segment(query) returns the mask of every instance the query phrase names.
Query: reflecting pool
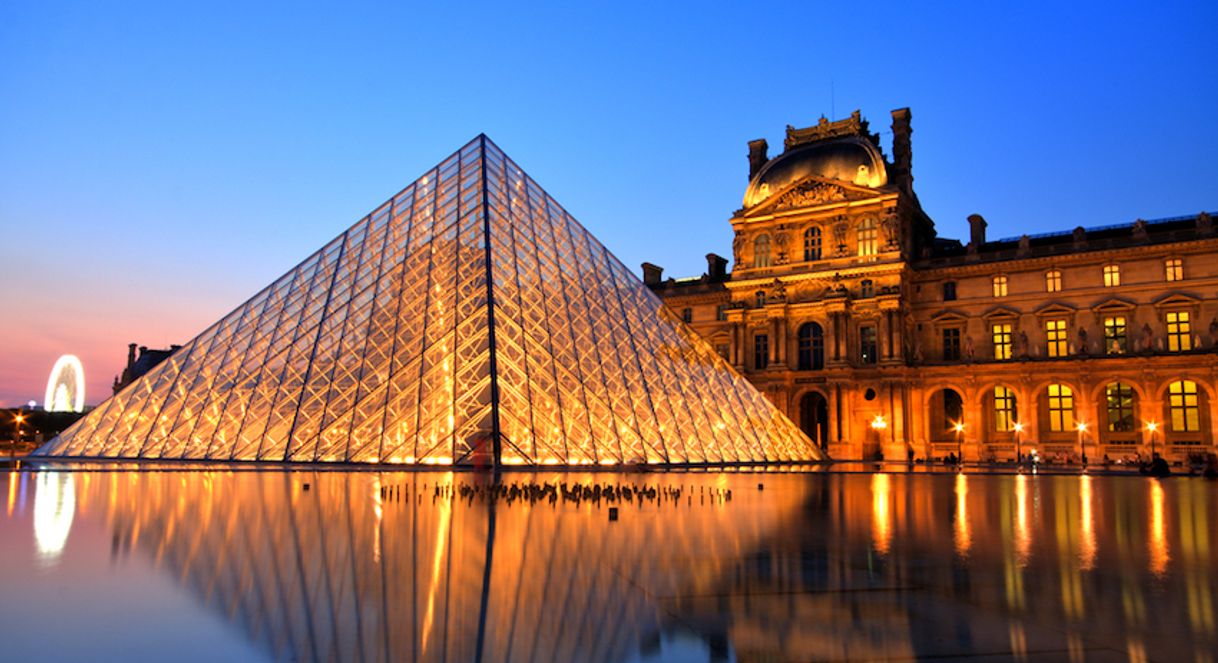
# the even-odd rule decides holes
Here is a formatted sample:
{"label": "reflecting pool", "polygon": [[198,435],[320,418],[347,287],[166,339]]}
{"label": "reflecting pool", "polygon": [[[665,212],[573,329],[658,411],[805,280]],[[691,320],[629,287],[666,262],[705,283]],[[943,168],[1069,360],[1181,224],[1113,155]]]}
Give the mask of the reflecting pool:
{"label": "reflecting pool", "polygon": [[480,474],[264,471],[13,471],[0,474],[0,497],[7,500],[0,522],[0,659],[9,660],[733,661],[875,660],[985,655],[996,660],[1215,661],[1218,589],[1218,483],[1189,478],[935,474],[733,473],[507,473],[497,482]]}

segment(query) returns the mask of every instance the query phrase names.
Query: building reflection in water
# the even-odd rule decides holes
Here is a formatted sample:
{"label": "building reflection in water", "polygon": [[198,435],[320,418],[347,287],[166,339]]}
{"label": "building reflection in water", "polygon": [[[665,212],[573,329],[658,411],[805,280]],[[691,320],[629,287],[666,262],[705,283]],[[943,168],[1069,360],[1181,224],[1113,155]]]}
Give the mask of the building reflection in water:
{"label": "building reflection in water", "polygon": [[[1214,501],[1218,486],[1187,479],[933,475],[765,474],[508,474],[499,485],[477,475],[433,473],[107,472],[76,475],[39,473],[36,509],[55,514],[62,549],[75,499],[77,518],[104,519],[113,534],[115,556],[139,550],[274,657],[282,659],[605,661],[663,660],[676,636],[692,639],[711,660],[810,660],[953,656],[982,651],[1020,659],[1034,654],[1074,661],[1121,651],[1131,660],[1204,660],[1218,645],[1215,633]],[[556,493],[506,498],[511,486],[629,487],[630,499],[570,499]]]}

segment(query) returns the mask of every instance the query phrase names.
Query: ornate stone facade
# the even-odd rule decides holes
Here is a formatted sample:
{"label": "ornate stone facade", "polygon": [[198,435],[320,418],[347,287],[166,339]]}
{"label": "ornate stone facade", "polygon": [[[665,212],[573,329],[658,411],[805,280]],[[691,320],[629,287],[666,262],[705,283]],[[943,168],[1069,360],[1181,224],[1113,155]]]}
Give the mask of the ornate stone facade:
{"label": "ornate stone facade", "polygon": [[984,218],[973,214],[969,243],[939,237],[913,191],[910,112],[894,110],[892,157],[886,157],[861,114],[803,129],[788,127],[784,153],[770,159],[764,139],[750,142],[750,180],[742,208],[733,215],[735,269],[727,274],[714,254],[703,278],[663,281],[657,270],[650,282],[654,291],[835,458],[933,458],[955,453],[974,460],[1005,459],[1034,453],[1043,458],[1093,462],[1159,454],[1175,460],[1214,451],[1218,412],[1218,241],[1208,214],[989,241]]}

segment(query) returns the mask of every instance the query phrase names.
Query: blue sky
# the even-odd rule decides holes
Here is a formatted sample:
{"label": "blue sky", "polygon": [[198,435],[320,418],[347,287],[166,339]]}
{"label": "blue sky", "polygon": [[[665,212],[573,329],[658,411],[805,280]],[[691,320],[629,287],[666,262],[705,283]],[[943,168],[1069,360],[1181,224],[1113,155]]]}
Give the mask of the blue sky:
{"label": "blue sky", "polygon": [[970,212],[986,215],[993,237],[1116,223],[1218,209],[1218,50],[1213,46],[1218,3],[896,3],[459,3],[322,3],[16,2],[0,4],[0,260],[8,305],[0,333],[0,405],[38,399],[56,355],[74,351],[86,362],[91,403],[99,402],[132,341],[158,346],[185,341],[478,133],[485,132],[630,266],[649,259],[677,276],[701,273],[706,251],[730,252],[729,219],[747,184],[746,141],[765,136],[777,152],[785,128],[861,109],[888,146],[889,110],[912,107],[915,187],[943,236],[965,237]]}

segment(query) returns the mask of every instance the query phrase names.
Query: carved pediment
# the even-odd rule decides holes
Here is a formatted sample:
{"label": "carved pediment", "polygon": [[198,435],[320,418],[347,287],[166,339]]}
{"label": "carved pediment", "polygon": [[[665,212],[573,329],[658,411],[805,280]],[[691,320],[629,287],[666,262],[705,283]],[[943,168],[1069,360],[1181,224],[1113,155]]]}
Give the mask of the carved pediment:
{"label": "carved pediment", "polygon": [[1074,307],[1058,302],[1051,302],[1036,310],[1035,313],[1038,317],[1068,317],[1073,315],[1077,312]]}
{"label": "carved pediment", "polygon": [[1105,300],[1092,306],[1092,310],[1096,312],[1126,312],[1131,311],[1137,307],[1134,303],[1123,299],[1114,297]]}
{"label": "carved pediment", "polygon": [[1004,319],[1017,319],[1020,314],[1017,310],[1003,306],[997,306],[984,313],[982,317],[987,320]]}
{"label": "carved pediment", "polygon": [[953,309],[949,309],[938,312],[929,319],[937,326],[963,324],[967,323],[969,317],[961,312]]}
{"label": "carved pediment", "polygon": [[1177,306],[1191,306],[1200,305],[1201,299],[1191,294],[1179,292],[1173,292],[1158,299],[1153,302],[1156,308],[1161,308]]}
{"label": "carved pediment", "polygon": [[834,202],[849,200],[849,194],[842,186],[818,181],[809,181],[798,185],[778,198],[773,207],[774,211],[813,206]]}

